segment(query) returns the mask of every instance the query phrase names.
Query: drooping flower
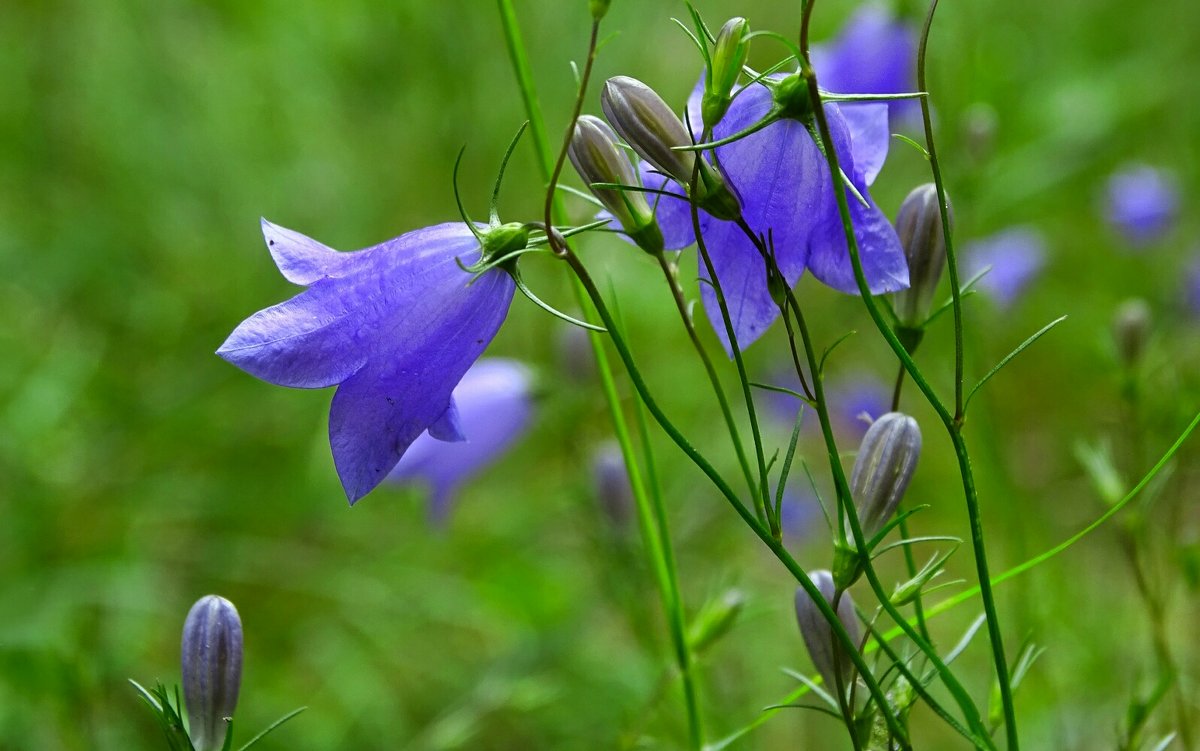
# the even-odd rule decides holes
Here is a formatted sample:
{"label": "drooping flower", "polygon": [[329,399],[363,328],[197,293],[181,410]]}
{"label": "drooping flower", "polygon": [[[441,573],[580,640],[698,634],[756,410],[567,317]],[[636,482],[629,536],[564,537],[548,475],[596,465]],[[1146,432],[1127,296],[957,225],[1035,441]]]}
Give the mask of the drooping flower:
{"label": "drooping flower", "polygon": [[285,279],[308,288],[288,301],[259,311],[241,323],[216,353],[257,378],[279,385],[298,388],[338,387],[330,406],[329,435],[335,466],[351,505],[379,484],[423,431],[445,441],[463,437],[451,396],[459,380],[492,340],[507,313],[516,285],[501,268],[492,268],[475,279],[461,267],[524,247],[529,232],[518,224],[485,229],[485,250],[466,223],[448,223],[417,230],[357,252],[340,252],[264,220],[262,226],[269,250]]}
{"label": "drooping flower", "polygon": [[[844,293],[859,293],[827,164],[806,121],[785,117],[755,133],[716,149],[717,160],[742,204],[745,221],[757,236],[769,238],[774,248],[775,261],[787,285],[794,286],[806,268],[821,282]],[[872,293],[893,292],[908,286],[908,269],[896,232],[884,214],[871,200],[868,191],[886,157],[889,139],[886,106],[872,104],[845,106],[825,104],[825,111],[842,170],[866,203],[846,192],[864,272]],[[736,223],[710,218],[701,230],[715,271],[730,304],[735,333],[742,348],[755,341],[778,316],[778,306],[768,287],[766,262],[745,232]],[[716,140],[731,136],[759,122],[773,108],[772,92],[756,84],[736,98],[714,133]],[[700,293],[719,339],[730,349],[715,293],[710,284],[703,284]],[[709,278],[701,263],[701,278]]]}
{"label": "drooping flower", "polygon": [[[815,140],[815,127],[803,78],[779,74],[739,92],[713,134],[714,141],[738,134],[770,117],[770,125],[715,149],[718,171],[702,158],[703,196],[720,194],[712,185],[724,182],[740,202],[740,211],[730,216],[723,200],[708,208],[701,196],[701,234],[728,302],[735,335],[743,349],[756,340],[779,315],[778,305],[769,288],[766,260],[741,223],[756,237],[770,240],[776,264],[785,284],[793,287],[807,267],[822,283],[854,295],[858,290],[826,160]],[[828,105],[824,106],[841,169],[852,185],[847,195],[864,271],[872,294],[895,291],[908,285],[907,265],[894,228],[870,198],[867,189],[882,168],[889,146],[886,106],[879,104]],[[682,123],[639,86],[613,79],[608,89],[629,94],[613,102],[631,102],[624,108],[606,104],[606,114],[653,125],[637,128],[614,125],[636,151],[673,180],[665,183],[667,194],[660,199],[659,221],[664,227],[663,210],[691,218],[678,181],[686,181],[695,162],[675,148],[692,144]],[[715,293],[708,283],[700,285],[702,301],[719,339],[732,353]],[[693,91],[687,108],[693,124],[698,123],[704,89],[702,80]],[[700,278],[710,282],[705,263],[700,262]],[[652,111],[654,117],[633,118],[641,110]]]}
{"label": "drooping flower", "polygon": [[440,440],[427,432],[416,439],[389,475],[389,480],[404,482],[416,481],[427,486],[430,492],[430,516],[436,522],[442,522],[453,504],[454,496],[465,482],[500,458],[526,431],[531,421],[533,406],[531,395],[532,375],[528,367],[517,361],[500,358],[485,358],[476,362],[466,373],[452,393],[462,440],[453,441]]}
{"label": "drooping flower", "polygon": [[1173,178],[1167,172],[1145,164],[1128,164],[1112,175],[1108,180],[1106,194],[1106,216],[1112,226],[1133,246],[1140,247],[1150,244],[1164,236],[1174,226],[1179,207],[1179,197],[1178,188]]}
{"label": "drooping flower", "polygon": [[189,721],[189,736],[194,751],[217,751],[223,747],[239,694],[243,660],[243,638],[242,625],[236,608],[228,599],[215,595],[208,595],[196,601],[186,617],[181,640],[181,662],[184,697]]}
{"label": "drooping flower", "polygon": [[1044,267],[1046,254],[1046,242],[1041,232],[1030,226],[1019,226],[1005,230],[983,239],[968,243],[963,250],[964,282],[990,267],[986,274],[977,282],[977,287],[994,299],[1002,309],[1012,305]]}
{"label": "drooping flower", "polygon": [[[898,18],[884,5],[868,4],[859,7],[847,21],[837,38],[826,44],[814,45],[811,50],[811,58],[822,88],[828,91],[841,94],[892,94],[916,91],[916,59],[918,36],[917,30],[910,22]],[[915,120],[919,111],[919,103],[913,99],[888,101],[891,127],[898,128]]]}

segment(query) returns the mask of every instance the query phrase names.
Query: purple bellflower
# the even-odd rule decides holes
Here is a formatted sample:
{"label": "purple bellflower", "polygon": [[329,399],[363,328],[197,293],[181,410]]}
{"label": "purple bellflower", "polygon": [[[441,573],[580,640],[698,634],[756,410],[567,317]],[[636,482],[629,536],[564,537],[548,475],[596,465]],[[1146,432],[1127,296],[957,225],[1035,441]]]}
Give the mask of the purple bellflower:
{"label": "purple bellflower", "polygon": [[[770,118],[768,126],[715,149],[717,163],[724,179],[739,201],[741,218],[726,220],[701,212],[701,234],[726,297],[735,334],[742,350],[757,339],[778,316],[778,306],[769,289],[766,261],[741,224],[760,238],[770,238],[778,268],[787,286],[794,286],[807,267],[824,284],[849,294],[858,293],[827,162],[814,138],[815,127],[802,77],[778,75],[738,93],[712,135],[715,141],[735,135]],[[852,185],[847,195],[868,286],[875,295],[908,287],[907,264],[895,229],[870,198],[867,189],[881,170],[890,143],[887,106],[873,103],[846,105],[824,104],[841,169]],[[691,218],[684,188],[645,164],[640,170],[644,186],[659,190],[656,214],[668,250],[683,247],[691,238]],[[701,285],[701,297],[713,327],[728,354],[732,353],[715,293],[708,283]],[[693,129],[699,127],[705,85],[701,78],[688,101],[688,116]],[[651,143],[655,151],[633,141],[630,145],[649,161],[652,155],[663,161],[660,144]],[[710,278],[701,259],[699,276],[707,282]],[[669,129],[677,142],[682,127]]]}
{"label": "purple bellflower", "polygon": [[[860,7],[848,20],[836,39],[826,44],[814,45],[811,51],[812,61],[823,89],[840,94],[892,94],[916,91],[916,60],[918,33],[911,23],[899,19],[883,5],[868,4]],[[895,128],[912,123],[919,117],[919,102],[913,98],[888,101],[891,128]]]}
{"label": "purple bellflower", "polygon": [[1161,239],[1174,225],[1179,210],[1179,197],[1177,185],[1172,177],[1164,171],[1145,164],[1128,164],[1108,179],[1106,194],[1106,212],[1109,222],[1132,246],[1142,247]]}
{"label": "purple bellflower", "polygon": [[1001,308],[1008,308],[1015,302],[1043,268],[1046,254],[1046,242],[1041,232],[1030,226],[1019,226],[1002,231],[987,238],[970,243],[964,248],[963,255],[966,278],[972,278],[986,268],[991,268],[977,283],[977,287],[994,299]]}
{"label": "purple bellflower", "polygon": [[448,441],[437,439],[427,432],[416,439],[389,475],[389,481],[419,481],[430,489],[430,517],[435,522],[444,521],[457,491],[466,481],[501,457],[526,431],[531,421],[533,406],[531,395],[532,373],[521,362],[499,358],[485,358],[476,362],[466,373],[452,393],[463,441]]}
{"label": "purple bellflower", "polygon": [[479,239],[467,223],[448,223],[416,230],[363,250],[342,253],[264,220],[262,224],[267,246],[284,278],[307,289],[291,299],[258,312],[241,322],[216,353],[257,378],[279,385],[298,388],[338,386],[330,408],[329,435],[335,466],[351,505],[378,485],[423,432],[445,442],[464,438],[452,391],[494,337],[506,315],[514,293],[515,281],[503,268],[494,267],[473,278],[463,267],[525,247],[529,231],[518,224],[481,228]]}
{"label": "purple bellflower", "polygon": [[[771,238],[777,267],[788,287],[794,286],[806,268],[822,283],[845,293],[859,293],[828,167],[810,128],[815,128],[801,112],[797,117],[784,116],[763,129],[715,149],[718,164],[741,202],[744,222],[757,236]],[[824,104],[840,166],[853,185],[847,196],[864,271],[872,293],[892,292],[909,286],[907,263],[895,229],[871,199],[867,190],[881,169],[889,147],[887,107],[879,104],[838,105]],[[743,349],[757,339],[778,316],[778,306],[769,290],[766,262],[739,224],[707,216],[701,230],[715,271],[725,293],[738,342]],[[776,79],[776,92],[757,84],[737,95],[713,137],[722,140],[762,121],[789,89],[789,79]],[[701,286],[701,297],[719,339],[731,353],[715,292],[708,283]],[[791,95],[807,99],[807,91],[799,90]],[[700,276],[709,279],[702,262]]]}

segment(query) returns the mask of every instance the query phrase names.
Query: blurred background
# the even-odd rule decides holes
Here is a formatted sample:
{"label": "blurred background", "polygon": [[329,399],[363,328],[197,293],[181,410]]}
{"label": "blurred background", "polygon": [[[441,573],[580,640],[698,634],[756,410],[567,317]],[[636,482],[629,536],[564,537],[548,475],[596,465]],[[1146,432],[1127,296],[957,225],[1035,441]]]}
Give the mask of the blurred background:
{"label": "blurred background", "polygon": [[[260,236],[261,216],[347,251],[455,217],[450,167],[465,143],[461,188],[469,212],[482,217],[501,154],[525,116],[491,2],[381,3],[13,0],[0,13],[0,749],[162,749],[160,733],[126,680],[179,682],[179,631],[190,604],[211,591],[235,601],[245,626],[245,675],[237,719],[241,742],[291,708],[309,709],[260,745],[261,749],[680,748],[686,731],[659,601],[634,526],[596,495],[591,466],[611,433],[601,392],[579,334],[518,298],[490,353],[527,361],[539,373],[536,419],[509,455],[463,488],[442,524],[432,524],[420,485],[385,485],[350,510],[335,475],[325,432],[331,390],[295,391],[260,383],[212,354],[242,318],[297,292],[276,272]],[[969,426],[994,571],[1005,569],[1056,543],[1105,510],[1078,458],[1079,446],[1106,446],[1126,488],[1168,447],[1200,406],[1200,220],[1195,209],[1200,90],[1193,4],[1185,3],[988,1],[944,4],[930,40],[929,87],[964,263],[987,256],[999,274],[1013,258],[1019,283],[968,298],[967,374],[977,378],[1032,332],[1064,313],[1070,318],[994,379],[974,404]],[[1027,748],[1113,748],[1128,704],[1156,677],[1150,630],[1121,546],[1120,519],[1060,557],[997,590],[1010,654],[1027,638],[1048,649],[1016,695]],[[750,722],[797,685],[779,669],[811,670],[792,613],[793,582],[693,468],[654,431],[688,613],[736,588],[747,601],[733,630],[700,656],[705,724],[716,739]],[[734,480],[738,474],[706,385],[651,260],[602,234],[580,243],[587,262],[614,292],[647,376],[668,410]],[[1185,687],[1196,682],[1197,446],[1186,446],[1144,518]],[[883,411],[897,366],[858,302],[804,278],[797,289],[820,343],[858,331],[834,356],[829,375],[844,450],[852,453],[864,427],[853,415]],[[636,75],[681,107],[700,62],[671,17],[686,17],[682,2],[614,0],[596,76]],[[589,23],[584,0],[517,0],[552,139],[563,129]],[[913,520],[915,534],[968,534],[950,443],[914,390],[903,403],[925,426],[925,448],[908,500],[933,506]],[[1121,231],[1108,197],[1110,175],[1144,164],[1159,168],[1177,207],[1149,240]],[[790,708],[738,743],[737,748],[842,748],[845,735],[831,718]],[[806,567],[829,566],[829,533],[802,473],[793,473],[788,546]],[[714,29],[732,14],[794,38],[800,4],[760,0],[697,0]],[[1122,368],[1109,330],[1118,304],[1132,296],[1146,299],[1154,322],[1147,347],[1134,368]],[[519,148],[501,193],[508,222],[540,217],[541,183],[528,141]],[[873,195],[889,215],[929,171],[920,153],[897,139]],[[953,371],[950,317],[935,324],[917,358],[942,393],[950,394]],[[544,300],[574,311],[565,267],[533,258],[523,271]],[[775,329],[746,353],[756,377],[777,382],[788,363],[784,337]],[[991,689],[983,636],[960,658],[969,691],[983,703]],[[813,22],[816,40],[832,39],[857,6],[848,0],[821,0]],[[948,650],[980,611],[975,600],[933,621],[934,638]],[[921,748],[956,747],[923,708],[913,718]],[[772,446],[785,446],[795,406],[779,402],[767,429]],[[823,495],[830,485],[814,430],[800,444]],[[762,68],[786,53],[765,38],[750,53]],[[951,559],[952,574],[975,580],[968,547]],[[900,556],[880,559],[885,580],[901,578]],[[694,296],[694,259],[682,261]],[[577,222],[592,210],[572,200]]]}

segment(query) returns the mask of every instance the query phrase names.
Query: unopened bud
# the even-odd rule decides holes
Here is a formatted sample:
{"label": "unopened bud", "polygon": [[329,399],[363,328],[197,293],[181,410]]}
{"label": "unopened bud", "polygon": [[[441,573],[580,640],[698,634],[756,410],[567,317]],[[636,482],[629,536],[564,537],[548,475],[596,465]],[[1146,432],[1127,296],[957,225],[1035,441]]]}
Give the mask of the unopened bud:
{"label": "unopened bud", "polygon": [[623,190],[593,187],[598,182],[638,187],[639,183],[636,169],[618,144],[616,135],[608,124],[594,116],[584,115],[577,119],[568,151],[570,160],[591,191],[617,220],[627,235],[648,252],[657,253],[663,249],[663,237],[644,194],[635,190]]}
{"label": "unopened bud", "polygon": [[[703,209],[719,219],[729,220],[741,215],[737,200],[729,190],[719,172],[693,152],[673,148],[691,146],[692,142],[684,125],[657,93],[641,81],[625,76],[616,76],[606,82],[601,98],[603,111],[613,127],[636,152],[665,175],[669,176],[689,190],[692,199]],[[699,180],[696,189],[692,192],[693,172],[698,169]]]}
{"label": "unopened bud", "polygon": [[731,102],[733,89],[736,85],[749,50],[749,27],[745,18],[736,17],[727,21],[718,33],[712,57],[710,75],[706,80],[705,93],[702,100],[702,115],[704,126],[710,130],[719,122],[726,112]]}
{"label": "unopened bud", "polygon": [[[798,588],[795,595],[795,607],[798,625],[807,649],[815,667],[822,677],[826,685],[832,689],[848,686],[854,673],[854,665],[849,654],[814,601],[803,588]],[[849,594],[844,591],[836,608],[836,615],[856,646],[860,643],[861,633],[854,606]],[[810,578],[827,602],[832,606],[835,593],[834,581],[829,571],[818,570],[810,573]]]}
{"label": "unopened bud", "polygon": [[591,15],[594,21],[601,21],[608,11],[611,4],[611,0],[589,0],[589,7]]}
{"label": "unopened bud", "polygon": [[[923,326],[928,316],[933,296],[945,267],[946,251],[944,229],[936,187],[933,183],[927,183],[912,190],[902,203],[896,218],[896,230],[905,253],[909,271],[910,287],[894,293],[894,307],[901,326],[910,329],[918,329]],[[947,213],[953,222],[952,214],[948,209]]]}
{"label": "unopened bud", "polygon": [[230,719],[236,707],[241,680],[243,653],[243,632],[238,612],[230,601],[215,595],[208,595],[196,602],[187,615],[182,634],[182,669],[183,689],[189,723],[189,734],[194,751],[219,751],[224,745]]}
{"label": "unopened bud", "polygon": [[1118,358],[1125,367],[1133,367],[1139,362],[1152,332],[1152,313],[1146,301],[1139,298],[1125,300],[1118,308],[1113,319],[1112,330]]}
{"label": "unopened bud", "polygon": [[921,435],[916,419],[898,412],[891,412],[880,417],[868,428],[860,446],[851,475],[850,486],[864,537],[869,541],[890,519],[903,496],[914,472],[921,448]]}

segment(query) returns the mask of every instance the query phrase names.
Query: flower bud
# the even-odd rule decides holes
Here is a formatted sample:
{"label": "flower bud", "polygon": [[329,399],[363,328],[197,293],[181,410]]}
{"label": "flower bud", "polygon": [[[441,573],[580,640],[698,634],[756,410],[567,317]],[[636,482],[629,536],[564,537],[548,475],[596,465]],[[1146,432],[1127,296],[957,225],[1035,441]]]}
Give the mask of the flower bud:
{"label": "flower bud", "polygon": [[611,0],[589,0],[589,10],[594,21],[601,21],[608,11],[611,4]]}
{"label": "flower bud", "polygon": [[684,125],[657,93],[641,81],[625,76],[617,76],[607,80],[601,96],[602,108],[612,126],[636,152],[660,171],[691,191],[694,171],[699,165],[699,183],[691,197],[699,206],[717,218],[729,220],[740,216],[740,207],[719,173],[710,165],[691,151],[676,151],[674,147],[692,146],[692,141]]}
{"label": "flower bud", "polygon": [[[840,685],[844,688],[848,686],[854,673],[854,665],[849,654],[814,601],[803,588],[798,588],[795,595],[795,607],[798,625],[807,649],[815,667],[828,687],[836,690],[840,674]],[[843,592],[835,612],[851,639],[856,645],[860,643],[861,633],[854,606],[849,593]],[[824,598],[832,605],[835,592],[833,577],[829,571],[818,570],[810,573],[810,577]]]}
{"label": "flower bud", "polygon": [[731,102],[733,90],[741,73],[749,48],[749,27],[745,18],[736,17],[727,21],[718,33],[711,61],[710,75],[706,80],[705,93],[702,100],[702,115],[704,127],[711,130],[723,117]]}
{"label": "flower bud", "polygon": [[237,701],[242,671],[243,637],[241,622],[236,609],[230,601],[215,595],[208,595],[196,602],[187,615],[182,634],[182,668],[183,688],[189,723],[189,735],[195,751],[218,751],[223,747],[228,728],[228,719],[232,717]]}
{"label": "flower bud", "polygon": [[[890,412],[877,419],[865,433],[851,474],[850,487],[864,536],[868,542],[891,518],[911,479],[921,448],[921,435],[916,419],[898,412]],[[849,529],[847,523],[847,538],[852,539]]]}
{"label": "flower bud", "polygon": [[928,316],[932,298],[945,267],[946,249],[942,218],[936,187],[933,183],[927,183],[912,190],[902,203],[896,218],[896,228],[908,263],[910,283],[909,288],[894,293],[894,307],[901,326],[911,329],[918,329],[923,326]]}
{"label": "flower bud", "polygon": [[636,170],[625,153],[617,144],[617,137],[610,126],[594,116],[584,115],[577,119],[568,151],[570,160],[591,191],[621,225],[627,235],[648,252],[657,253],[663,249],[663,237],[644,194],[633,190],[622,190],[592,187],[597,183],[609,183],[633,186],[640,185]]}
{"label": "flower bud", "polygon": [[1112,324],[1112,333],[1118,357],[1123,366],[1132,368],[1137,365],[1141,358],[1152,331],[1152,315],[1149,305],[1140,298],[1125,300],[1117,309]]}

